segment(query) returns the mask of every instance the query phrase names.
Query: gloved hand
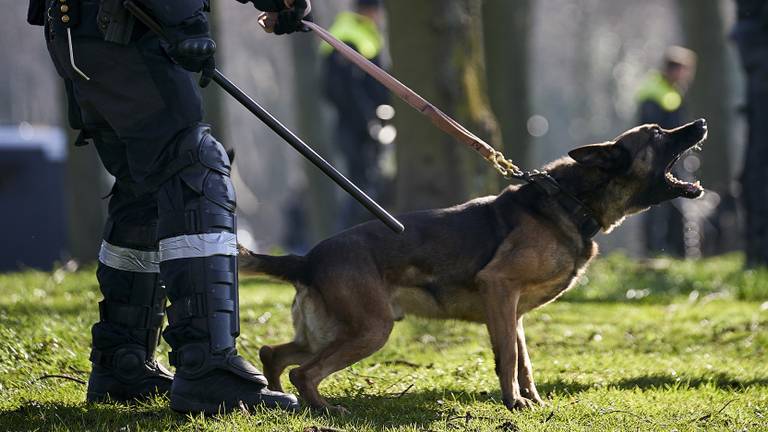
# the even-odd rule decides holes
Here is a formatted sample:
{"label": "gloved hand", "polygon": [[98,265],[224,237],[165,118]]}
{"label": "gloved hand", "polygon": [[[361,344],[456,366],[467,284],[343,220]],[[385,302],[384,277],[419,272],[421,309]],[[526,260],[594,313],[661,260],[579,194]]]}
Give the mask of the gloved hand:
{"label": "gloved hand", "polygon": [[310,30],[301,23],[302,20],[312,21],[311,8],[310,0],[284,0],[283,4],[284,8],[278,11],[268,11],[260,15],[259,20],[260,25],[269,33],[274,33],[278,35],[289,34],[298,31],[306,32]]}
{"label": "gloved hand", "polygon": [[170,46],[167,52],[177,63],[185,69],[191,72],[200,72],[201,76],[199,82],[200,87],[206,87],[210,84],[216,65],[214,56],[216,49],[216,43],[209,37],[196,37],[194,38],[184,39]]}
{"label": "gloved hand", "polygon": [[201,87],[206,87],[210,82],[216,67],[214,56],[216,49],[216,44],[210,36],[209,26],[206,15],[201,10],[192,17],[186,20],[179,25],[167,28],[166,32],[168,36],[169,41],[161,43],[168,55],[179,65],[190,72],[202,72],[199,83]]}
{"label": "gloved hand", "polygon": [[[274,33],[277,35],[288,34],[298,31],[304,32],[309,31],[302,23],[304,19],[312,21],[311,12],[311,6],[308,0],[292,0],[292,6],[279,12],[278,11],[277,21],[274,28]],[[286,5],[290,4],[291,0],[286,0]]]}

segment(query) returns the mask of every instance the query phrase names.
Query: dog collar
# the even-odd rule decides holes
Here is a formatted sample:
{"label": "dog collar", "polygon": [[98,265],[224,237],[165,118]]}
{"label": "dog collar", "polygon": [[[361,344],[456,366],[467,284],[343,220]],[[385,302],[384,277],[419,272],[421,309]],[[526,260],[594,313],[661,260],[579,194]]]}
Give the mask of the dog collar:
{"label": "dog collar", "polygon": [[557,201],[569,214],[573,222],[584,239],[590,239],[596,235],[601,229],[601,225],[593,215],[591,211],[583,202],[573,195],[562,188],[558,182],[546,172],[534,172],[525,175],[525,180],[530,184],[534,185],[548,196],[555,197]]}

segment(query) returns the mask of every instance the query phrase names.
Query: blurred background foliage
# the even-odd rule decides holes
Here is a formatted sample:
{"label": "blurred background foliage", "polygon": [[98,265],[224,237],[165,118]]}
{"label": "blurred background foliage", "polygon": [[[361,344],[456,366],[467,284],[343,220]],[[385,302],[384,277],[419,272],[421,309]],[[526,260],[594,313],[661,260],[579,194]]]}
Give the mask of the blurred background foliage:
{"label": "blurred background foliage", "polygon": [[[690,47],[699,54],[696,78],[688,93],[687,112],[690,118],[707,117],[711,136],[701,157],[699,177],[711,193],[692,210],[700,215],[702,236],[708,236],[699,253],[705,255],[741,249],[739,209],[731,203],[738,198],[737,176],[744,152],[745,124],[738,111],[743,102],[743,79],[733,45],[727,38],[735,18],[735,4],[730,0],[648,0],[641,2],[629,0],[390,0],[385,2],[386,65],[394,75],[526,168],[535,168],[576,146],[608,140],[636,124],[636,92],[647,74],[660,66],[665,49],[673,43]],[[238,195],[241,242],[259,250],[290,249],[299,252],[345,227],[338,224],[343,193],[239,105],[215,88],[206,90],[208,116],[218,137],[238,151],[234,178]],[[256,11],[233,1],[215,0],[213,10],[220,69],[343,171],[347,172],[331,131],[335,114],[321,94],[322,71],[318,40],[310,33],[281,38],[266,34],[258,27]],[[478,195],[496,193],[506,184],[476,155],[449,138],[408,107],[395,100],[397,137],[390,165],[390,191],[378,196],[386,207],[398,212],[454,204]],[[64,93],[47,57],[40,29],[24,23],[26,2],[7,1],[0,22],[0,56],[3,62],[0,83],[0,123],[64,126]],[[67,167],[68,214],[51,222],[66,225],[70,240],[61,257],[94,260],[104,219],[104,200],[111,186],[91,147],[69,148]],[[599,239],[604,251],[621,250],[630,257],[644,255],[639,218],[634,218],[608,237]],[[351,0],[313,0],[313,13],[318,24],[328,27],[338,12],[353,8]],[[654,273],[637,270],[643,281],[652,282]],[[738,257],[726,258],[723,265],[737,265]]]}

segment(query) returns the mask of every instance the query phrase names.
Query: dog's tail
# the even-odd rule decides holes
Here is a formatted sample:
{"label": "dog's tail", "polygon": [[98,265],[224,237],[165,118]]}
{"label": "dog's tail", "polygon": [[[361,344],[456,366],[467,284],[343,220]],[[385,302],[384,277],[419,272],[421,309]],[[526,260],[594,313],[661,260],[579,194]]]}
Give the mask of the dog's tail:
{"label": "dog's tail", "polygon": [[257,254],[238,244],[238,266],[240,271],[251,273],[263,274],[277,278],[288,282],[308,284],[309,275],[308,270],[307,261],[305,257],[296,255],[274,256]]}

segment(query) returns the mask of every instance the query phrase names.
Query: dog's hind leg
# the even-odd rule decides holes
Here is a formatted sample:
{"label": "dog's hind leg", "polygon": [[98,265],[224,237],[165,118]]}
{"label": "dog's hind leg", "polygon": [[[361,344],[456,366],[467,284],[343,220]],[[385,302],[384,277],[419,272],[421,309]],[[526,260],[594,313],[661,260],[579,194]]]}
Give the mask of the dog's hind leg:
{"label": "dog's hind leg", "polygon": [[350,330],[340,333],[340,337],[306,363],[290,371],[289,375],[291,382],[295,385],[303,399],[307,401],[312,408],[323,409],[340,413],[347,413],[346,409],[340,406],[334,406],[327,402],[318,392],[318,387],[321,381],[331,374],[351,365],[378,351],[386,343],[395,321],[390,320],[386,322],[375,321],[351,332]]}
{"label": "dog's hind leg", "polygon": [[324,262],[321,256],[315,266],[320,269],[313,276],[312,293],[313,303],[297,302],[295,309],[299,311],[293,319],[301,317],[304,324],[296,326],[298,337],[302,335],[309,343],[314,356],[290,372],[289,377],[303,399],[312,407],[345,413],[344,408],[331,406],[318,392],[318,384],[328,376],[374,353],[384,345],[390,334],[394,324],[389,292],[385,283],[380,277],[374,264],[366,254],[355,253],[343,258],[342,265],[335,264],[341,257],[336,257],[330,262]]}
{"label": "dog's hind leg", "polygon": [[287,366],[300,364],[308,360],[313,354],[307,348],[295,342],[295,341],[275,346],[263,346],[259,352],[259,356],[264,368],[264,373],[269,384],[268,389],[283,392],[280,377]]}
{"label": "dog's hind leg", "polygon": [[520,391],[522,396],[531,400],[541,405],[545,404],[538,392],[534,383],[532,367],[528,351],[525,337],[522,316],[517,323],[517,348],[518,352],[517,375]]}

